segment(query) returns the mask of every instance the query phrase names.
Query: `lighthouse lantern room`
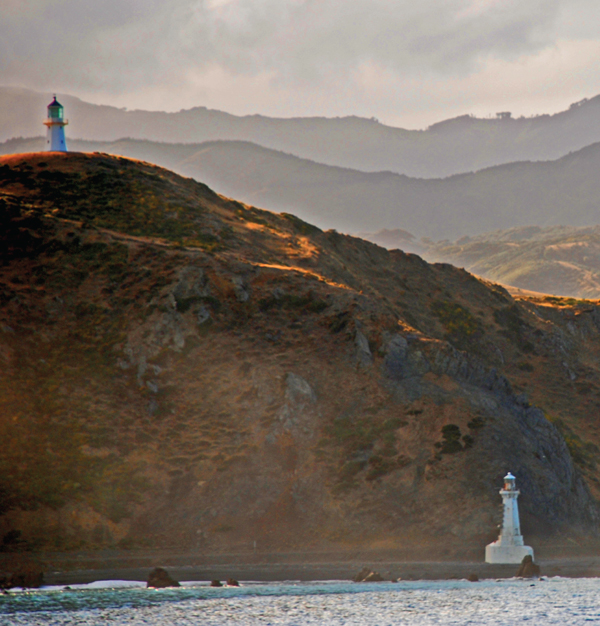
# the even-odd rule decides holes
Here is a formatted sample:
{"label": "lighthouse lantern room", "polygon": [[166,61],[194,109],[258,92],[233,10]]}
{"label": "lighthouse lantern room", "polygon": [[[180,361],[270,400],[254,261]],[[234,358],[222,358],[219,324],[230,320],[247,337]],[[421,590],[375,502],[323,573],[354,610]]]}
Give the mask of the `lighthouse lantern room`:
{"label": "lighthouse lantern room", "polygon": [[501,533],[496,541],[486,546],[485,555],[486,562],[500,564],[520,563],[525,556],[530,555],[533,559],[533,548],[524,545],[523,537],[520,530],[520,526],[517,499],[520,493],[515,486],[515,477],[509,472],[504,478],[503,488],[499,492],[503,500],[503,523]]}
{"label": "lighthouse lantern room", "polygon": [[66,152],[67,150],[64,127],[68,124],[68,120],[64,119],[64,108],[56,99],[54,95],[53,101],[47,106],[48,114],[44,124],[47,128],[47,151],[59,151]]}

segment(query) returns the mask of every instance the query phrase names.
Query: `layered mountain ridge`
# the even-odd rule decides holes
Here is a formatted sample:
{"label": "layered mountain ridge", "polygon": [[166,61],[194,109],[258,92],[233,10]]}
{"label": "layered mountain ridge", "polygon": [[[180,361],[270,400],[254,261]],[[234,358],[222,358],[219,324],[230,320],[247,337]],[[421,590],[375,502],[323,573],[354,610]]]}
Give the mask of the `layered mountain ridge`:
{"label": "layered mountain ridge", "polygon": [[[171,113],[136,110],[130,111],[106,105],[93,105],[73,96],[58,94],[66,109],[70,137],[99,141],[113,141],[123,137],[161,142],[202,142],[218,140],[246,141],[324,164],[372,172],[389,171],[415,177],[438,178],[516,161],[539,160],[554,160],[600,140],[600,96],[573,103],[569,109],[556,114],[514,119],[505,113],[493,119],[481,119],[466,115],[437,123],[425,130],[408,130],[382,125],[377,120],[356,117],[330,118],[321,117],[280,119],[258,115],[238,116],[202,107]],[[50,95],[13,87],[0,87],[0,107],[3,112],[0,122],[0,142],[17,137],[37,137]]]}

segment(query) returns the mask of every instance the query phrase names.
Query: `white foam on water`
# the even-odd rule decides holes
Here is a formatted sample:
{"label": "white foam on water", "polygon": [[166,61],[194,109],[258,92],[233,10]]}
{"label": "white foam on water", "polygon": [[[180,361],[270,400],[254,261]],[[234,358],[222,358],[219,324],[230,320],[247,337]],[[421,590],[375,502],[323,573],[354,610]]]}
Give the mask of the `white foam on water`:
{"label": "white foam on water", "polygon": [[186,581],[183,587],[157,590],[145,589],[145,583],[137,581],[101,581],[87,585],[71,586],[72,593],[59,586],[0,598],[0,626],[34,626],[49,624],[57,626],[126,624],[130,626],[160,626],[174,624],[178,626],[353,626],[482,626],[488,624],[495,626],[587,626],[591,623],[600,623],[600,579],[570,579],[555,577],[542,581],[517,579],[485,580],[475,583],[462,580],[359,584],[333,581],[276,583],[246,582],[243,587],[209,588],[207,581]]}
{"label": "white foam on water", "polygon": [[67,587],[72,590],[99,589],[135,588],[146,587],[146,582],[139,581],[119,580],[101,580],[88,583],[83,583],[64,585],[45,585],[39,588],[45,591],[61,591],[66,589]]}

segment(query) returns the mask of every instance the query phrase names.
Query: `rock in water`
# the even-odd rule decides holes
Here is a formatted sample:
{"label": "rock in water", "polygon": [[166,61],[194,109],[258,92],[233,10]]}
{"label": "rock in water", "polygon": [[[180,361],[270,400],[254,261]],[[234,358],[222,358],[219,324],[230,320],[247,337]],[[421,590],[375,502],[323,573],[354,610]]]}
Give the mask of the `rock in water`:
{"label": "rock in water", "polygon": [[533,559],[531,555],[526,555],[523,559],[521,563],[518,571],[516,575],[518,577],[528,578],[539,577],[540,575],[540,566],[533,562]]}
{"label": "rock in water", "polygon": [[362,581],[365,582],[380,582],[384,581],[384,579],[378,572],[374,571],[373,571],[369,573],[369,575]]}
{"label": "rock in water", "polygon": [[367,576],[371,573],[371,569],[367,567],[363,567],[353,578],[352,580],[355,582],[360,582],[364,581]]}
{"label": "rock in water", "polygon": [[160,567],[157,567],[150,572],[147,583],[147,587],[157,588],[176,587],[180,586],[179,582],[172,578],[166,571],[166,570]]}
{"label": "rock in water", "polygon": [[478,582],[479,580],[478,575],[474,573],[472,573],[467,576],[467,580],[470,582]]}
{"label": "rock in water", "polygon": [[227,586],[231,586],[238,587],[240,586],[238,581],[236,579],[232,578],[228,578],[227,581]]}
{"label": "rock in water", "polygon": [[354,582],[380,582],[384,580],[382,576],[378,572],[374,571],[367,567],[363,567],[356,575],[353,579]]}
{"label": "rock in water", "polygon": [[221,582],[218,580],[212,580],[210,584],[210,587],[221,587],[223,586]]}

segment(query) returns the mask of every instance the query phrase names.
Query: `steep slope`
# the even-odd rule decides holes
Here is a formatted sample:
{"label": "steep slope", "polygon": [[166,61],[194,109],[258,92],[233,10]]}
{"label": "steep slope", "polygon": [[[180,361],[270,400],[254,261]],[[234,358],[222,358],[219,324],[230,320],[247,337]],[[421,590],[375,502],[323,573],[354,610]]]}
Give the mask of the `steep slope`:
{"label": "steep slope", "polygon": [[[534,224],[542,227],[558,225],[585,226],[597,223],[600,192],[600,179],[596,174],[600,166],[600,143],[555,161],[515,163],[443,179],[414,179],[388,172],[368,173],[327,166],[241,142],[213,142],[197,145],[178,145],[122,140],[115,143],[71,142],[70,149],[98,150],[149,160],[205,182],[222,193],[268,209],[288,211],[323,228],[335,228],[343,232],[357,232],[400,228],[420,237],[451,240],[497,230]],[[5,150],[16,150],[21,142],[4,143]]]}
{"label": "steep slope", "polygon": [[[253,142],[262,146],[326,164],[366,171],[391,171],[415,177],[442,177],[515,161],[555,159],[600,140],[600,96],[573,104],[568,110],[552,115],[541,115],[530,118],[479,119],[466,115],[435,124],[423,131],[407,130],[383,125],[375,120],[356,117],[279,119],[256,115],[240,117],[202,107],[171,113],[119,109],[111,106],[92,105],[72,96],[58,94],[70,119],[69,131],[70,137],[109,142],[124,137],[164,142],[202,142],[216,140],[232,140]],[[0,142],[15,137],[30,137],[40,134],[41,122],[50,96],[23,89],[0,87]]]}
{"label": "steep slope", "polygon": [[247,550],[257,541],[262,550],[375,547],[416,549],[425,546],[444,556],[476,550],[495,536],[499,510],[498,484],[508,468],[519,477],[524,530],[532,541],[542,541],[558,529],[581,542],[596,538],[600,433],[598,429],[600,308],[592,303],[569,305],[561,301],[515,301],[502,289],[448,265],[429,265],[419,258],[330,231],[326,233],[290,215],[269,213],[219,196],[203,185],[148,164],[100,154],[39,153],[0,158],[0,440],[0,536],[5,548],[172,547],[188,550]]}

